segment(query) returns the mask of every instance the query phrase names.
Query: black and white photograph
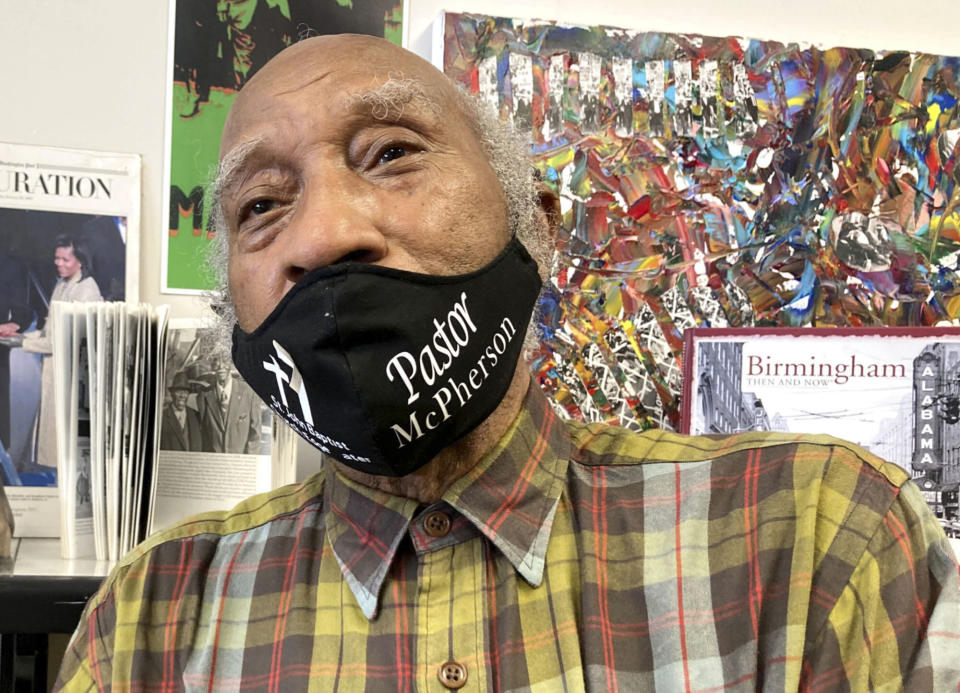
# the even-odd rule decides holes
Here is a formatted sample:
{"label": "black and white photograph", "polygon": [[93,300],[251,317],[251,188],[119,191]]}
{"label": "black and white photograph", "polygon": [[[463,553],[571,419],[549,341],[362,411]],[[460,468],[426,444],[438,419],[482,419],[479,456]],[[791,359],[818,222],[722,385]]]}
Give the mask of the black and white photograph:
{"label": "black and white photograph", "polygon": [[151,533],[198,512],[227,509],[246,497],[293,480],[284,474],[296,464],[283,464],[294,449],[283,433],[275,434],[273,415],[236,371],[228,354],[223,351],[217,331],[207,320],[184,318],[171,321],[167,335],[164,381],[158,394],[159,424],[159,444],[151,506],[149,529]]}
{"label": "black and white photograph", "polygon": [[584,52],[577,55],[579,70],[580,124],[581,132],[585,134],[597,133],[601,116],[600,111],[601,58],[598,54]]}
{"label": "black and white photograph", "polygon": [[547,77],[546,114],[544,120],[544,140],[550,140],[563,134],[563,96],[567,78],[566,65],[567,57],[562,54],[550,56]]}
{"label": "black and white photograph", "polygon": [[166,382],[163,400],[159,450],[182,452],[219,453],[242,455],[270,455],[270,413],[253,391],[239,376],[228,355],[219,353],[214,328],[172,327],[169,333],[166,361]]}
{"label": "black and white photograph", "polygon": [[626,137],[632,134],[633,130],[633,60],[615,56],[612,60],[611,70],[613,78],[614,106],[615,110],[614,125],[617,136]]}
{"label": "black and white photograph", "polygon": [[509,73],[512,87],[514,123],[518,130],[529,129],[532,123],[533,107],[533,92],[534,86],[532,56],[514,53],[509,55]]}
{"label": "black and white photograph", "polygon": [[650,132],[662,137],[665,133],[665,115],[667,108],[665,90],[666,68],[663,60],[650,60],[645,62],[646,95],[648,103],[648,123]]}

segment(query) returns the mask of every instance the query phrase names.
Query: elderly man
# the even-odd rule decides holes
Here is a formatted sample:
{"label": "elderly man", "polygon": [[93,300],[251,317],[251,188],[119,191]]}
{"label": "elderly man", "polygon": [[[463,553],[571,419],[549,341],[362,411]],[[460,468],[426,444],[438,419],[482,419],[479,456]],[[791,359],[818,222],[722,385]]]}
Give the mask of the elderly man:
{"label": "elderly man", "polygon": [[284,51],[249,82],[232,108],[223,136],[218,197],[235,323],[232,352],[239,371],[265,401],[332,461],[307,482],[250,499],[232,512],[197,517],[152,538],[122,561],[91,603],[64,660],[59,685],[65,689],[584,691],[701,690],[957,690],[960,625],[958,569],[943,533],[904,472],[841,440],[755,434],[729,438],[693,438],[558,421],[517,357],[541,281],[529,253],[555,216],[554,197],[535,189],[530,167],[493,133],[497,126],[426,62],[369,36],[311,38]]}
{"label": "elderly man", "polygon": [[171,402],[165,406],[162,413],[159,446],[160,450],[197,452],[202,450],[202,437],[203,431],[200,417],[196,410],[187,405],[187,401],[193,390],[185,372],[177,372],[174,377],[172,384],[168,388]]}
{"label": "elderly man", "polygon": [[238,454],[258,454],[260,450],[262,405],[247,385],[233,375],[232,369],[226,357],[214,362],[213,381],[211,386],[198,395],[198,410],[201,423],[202,439],[202,448],[204,452]]}

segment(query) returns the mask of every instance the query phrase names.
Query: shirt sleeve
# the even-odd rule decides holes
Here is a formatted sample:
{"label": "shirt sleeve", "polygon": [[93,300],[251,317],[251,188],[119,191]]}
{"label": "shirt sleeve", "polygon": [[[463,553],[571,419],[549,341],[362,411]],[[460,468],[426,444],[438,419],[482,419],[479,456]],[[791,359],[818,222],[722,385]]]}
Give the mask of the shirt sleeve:
{"label": "shirt sleeve", "polygon": [[27,352],[36,353],[47,355],[52,354],[52,342],[50,336],[43,331],[37,330],[24,333],[24,339],[22,343],[22,349]]}
{"label": "shirt sleeve", "polygon": [[[823,562],[849,562],[853,572],[830,610],[817,639],[804,655],[803,678],[810,690],[832,690],[847,683],[849,690],[957,691],[960,686],[960,569],[944,532],[912,482],[905,483],[887,512],[881,517],[860,556],[843,556],[844,546],[831,547],[834,554]],[[818,599],[816,587],[812,599]]]}

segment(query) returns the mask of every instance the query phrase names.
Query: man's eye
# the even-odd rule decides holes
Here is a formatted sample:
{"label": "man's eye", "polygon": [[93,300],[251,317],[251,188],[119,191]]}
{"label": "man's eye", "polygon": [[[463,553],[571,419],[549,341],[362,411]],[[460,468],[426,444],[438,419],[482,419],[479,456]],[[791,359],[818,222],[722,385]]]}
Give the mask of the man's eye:
{"label": "man's eye", "polygon": [[257,215],[261,215],[269,212],[276,206],[276,202],[274,200],[266,199],[260,199],[252,203],[249,208],[249,214],[256,216]]}
{"label": "man's eye", "polygon": [[382,152],[377,162],[378,165],[385,164],[402,157],[407,154],[407,150],[403,146],[395,145],[388,148]]}

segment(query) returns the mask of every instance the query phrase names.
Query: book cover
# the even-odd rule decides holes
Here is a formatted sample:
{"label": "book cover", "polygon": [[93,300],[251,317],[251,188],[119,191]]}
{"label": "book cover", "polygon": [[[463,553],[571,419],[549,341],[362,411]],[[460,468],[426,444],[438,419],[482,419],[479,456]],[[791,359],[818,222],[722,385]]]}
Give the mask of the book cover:
{"label": "book cover", "polygon": [[960,537],[958,486],[960,482],[960,328],[791,329],[787,328],[739,329],[697,329],[685,333],[682,431],[694,434],[725,434],[756,430],[834,435],[857,444],[908,471],[949,535]]}

